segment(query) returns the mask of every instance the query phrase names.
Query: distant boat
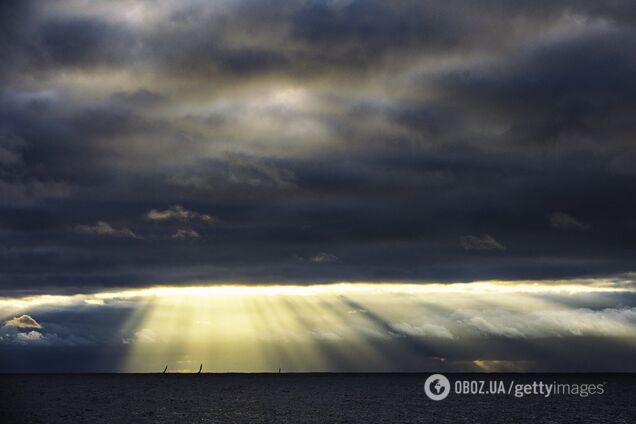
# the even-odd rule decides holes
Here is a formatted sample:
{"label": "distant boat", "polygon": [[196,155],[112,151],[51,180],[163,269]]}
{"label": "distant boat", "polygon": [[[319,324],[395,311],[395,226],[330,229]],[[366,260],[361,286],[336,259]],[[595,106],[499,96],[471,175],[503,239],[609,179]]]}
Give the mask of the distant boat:
{"label": "distant boat", "polygon": [[279,368],[278,371],[279,375],[281,372],[281,368]]}
{"label": "distant boat", "polygon": [[199,369],[197,373],[200,374],[202,371],[202,364],[201,364]]}
{"label": "distant boat", "polygon": [[163,374],[165,374],[167,370],[168,367],[167,364],[162,373]]}

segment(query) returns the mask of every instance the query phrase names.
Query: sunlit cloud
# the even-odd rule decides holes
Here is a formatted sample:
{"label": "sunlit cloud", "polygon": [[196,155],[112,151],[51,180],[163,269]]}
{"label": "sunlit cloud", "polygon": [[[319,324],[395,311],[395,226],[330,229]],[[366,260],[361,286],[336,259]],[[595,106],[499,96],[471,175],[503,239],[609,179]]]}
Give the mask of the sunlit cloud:
{"label": "sunlit cloud", "polygon": [[34,319],[28,315],[21,315],[21,316],[13,318],[4,322],[6,326],[11,326],[22,329],[40,329],[43,327]]}
{"label": "sunlit cloud", "polygon": [[146,219],[157,222],[170,221],[193,222],[199,222],[208,225],[212,225],[219,221],[218,218],[207,214],[189,210],[180,205],[175,205],[165,210],[152,209],[145,215]]}
{"label": "sunlit cloud", "polygon": [[120,237],[126,237],[135,238],[137,237],[133,231],[126,227],[120,228],[115,228],[107,222],[103,221],[99,221],[94,225],[78,225],[74,228],[77,232],[87,234],[92,234],[101,236]]}

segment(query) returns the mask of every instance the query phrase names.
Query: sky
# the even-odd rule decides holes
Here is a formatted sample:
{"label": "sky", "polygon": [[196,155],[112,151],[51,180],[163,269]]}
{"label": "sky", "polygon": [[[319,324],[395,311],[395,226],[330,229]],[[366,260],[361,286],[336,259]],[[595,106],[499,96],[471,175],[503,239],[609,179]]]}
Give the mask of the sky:
{"label": "sky", "polygon": [[[11,361],[8,370],[53,370],[69,352],[97,361],[92,370],[139,370],[142,365],[94,359],[113,347],[111,358],[129,358],[139,340],[178,345],[147,321],[152,311],[182,309],[169,296],[196,303],[199,293],[212,304],[221,286],[243,287],[231,295],[230,316],[280,311],[283,323],[308,314],[313,317],[295,323],[306,333],[328,331],[312,322],[314,313],[344,327],[328,343],[359,339],[393,355],[393,360],[363,362],[368,370],[440,367],[440,360],[419,363],[395,352],[411,349],[429,358],[450,358],[461,349],[456,369],[474,369],[475,361],[508,367],[512,357],[517,367],[553,368],[567,365],[538,350],[524,359],[508,353],[522,349],[519,340],[553,337],[560,350],[575,342],[590,347],[602,336],[615,348],[601,367],[616,365],[633,349],[636,212],[636,6],[633,1],[508,1],[240,0],[55,1],[7,0],[0,5],[0,306],[0,356],[39,358],[23,365]],[[469,294],[473,306],[448,303],[444,293],[412,291],[411,285],[472,283],[517,286],[516,302],[527,298],[533,309],[508,309],[498,290]],[[543,324],[507,333],[464,327],[465,322],[524,320],[524,314],[558,311],[564,328]],[[608,328],[565,331],[568,325],[598,313],[612,321]],[[441,353],[397,345],[429,337],[443,339],[452,334]],[[501,340],[500,356],[482,350],[467,356],[470,338]],[[278,368],[274,360],[218,364],[218,369]],[[346,362],[313,360],[294,369],[347,370]],[[550,287],[593,286],[595,291],[570,293],[554,302]],[[341,283],[363,284],[364,291],[344,300],[336,293]],[[263,294],[263,286],[317,289],[315,298],[294,291]],[[208,291],[147,294],[154,287],[208,287]],[[361,339],[364,325],[390,335],[380,341]],[[496,317],[484,316],[486,299],[503,308]],[[418,302],[436,297],[441,309],[424,311]],[[584,355],[567,366],[594,369]],[[366,310],[347,326],[343,313]],[[202,355],[180,353],[180,360],[197,362]],[[543,288],[540,294],[524,291],[526,283]],[[463,318],[451,315],[461,307],[473,311]],[[375,287],[394,283],[389,296]],[[207,332],[206,340],[229,337]],[[340,344],[322,350],[349,351]],[[439,328],[431,335],[426,318]],[[109,302],[92,302],[101,292]],[[275,336],[273,351],[284,352]],[[260,295],[276,300],[261,305]]]}
{"label": "sky", "polygon": [[613,279],[553,281],[449,283],[425,284],[348,283],[311,285],[250,285],[168,286],[74,295],[42,295],[16,299],[0,299],[0,309],[8,318],[0,328],[0,372],[163,372],[197,372],[201,366],[204,372],[279,372],[344,372],[635,372],[633,359],[636,354],[636,290],[633,281]]}

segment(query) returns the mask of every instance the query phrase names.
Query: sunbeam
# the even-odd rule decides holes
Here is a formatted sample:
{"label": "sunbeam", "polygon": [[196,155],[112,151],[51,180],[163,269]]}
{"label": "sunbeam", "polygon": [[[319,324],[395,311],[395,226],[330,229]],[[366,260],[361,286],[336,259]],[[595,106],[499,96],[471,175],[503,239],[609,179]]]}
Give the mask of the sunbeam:
{"label": "sunbeam", "polygon": [[[47,343],[102,344],[113,347],[120,357],[117,372],[158,372],[168,366],[168,372],[196,372],[202,363],[206,372],[311,371],[400,371],[436,369],[471,371],[549,369],[554,361],[567,368],[568,357],[562,355],[564,342],[591,343],[600,341],[623,345],[622,352],[633,352],[636,346],[636,311],[630,287],[610,280],[578,281],[477,282],[462,284],[339,283],[330,285],[250,286],[228,285],[189,286],[160,286],[131,290],[55,296],[37,296],[0,300],[1,314],[6,319],[25,314],[43,324],[27,337],[14,335],[15,341],[34,345]],[[56,316],[66,311],[78,311],[89,307],[93,315],[126,313],[127,317],[115,326],[105,319],[102,328],[84,328],[81,335],[56,323]],[[98,340],[97,333],[109,335]],[[3,336],[8,342],[11,333]]]}

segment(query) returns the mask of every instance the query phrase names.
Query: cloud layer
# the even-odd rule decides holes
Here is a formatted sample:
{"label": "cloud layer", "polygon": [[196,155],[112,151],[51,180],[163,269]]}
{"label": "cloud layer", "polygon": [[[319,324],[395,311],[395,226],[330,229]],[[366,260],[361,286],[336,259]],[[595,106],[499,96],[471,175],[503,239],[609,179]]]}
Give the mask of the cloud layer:
{"label": "cloud layer", "polygon": [[0,5],[0,199],[0,290],[60,290],[200,281],[297,282],[352,280],[459,280],[540,278],[624,273],[634,270],[636,223],[635,121],[636,105],[636,8],[632,1],[471,2],[467,0],[383,2],[371,0],[262,2],[258,1],[114,1],[106,3],[72,0],[47,3],[15,0]]}
{"label": "cloud layer", "polygon": [[636,353],[636,291],[632,280],[606,280],[456,284],[351,284],[300,286],[180,286],[78,295],[53,296],[47,295],[1,300],[0,312],[12,316],[0,330],[0,372],[122,372],[160,372],[168,364],[170,370],[196,371],[202,362],[207,371],[268,371],[283,366],[286,371],[544,371],[634,372],[636,365],[631,359]]}

